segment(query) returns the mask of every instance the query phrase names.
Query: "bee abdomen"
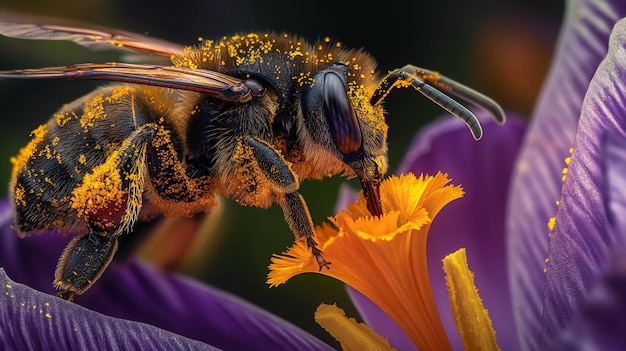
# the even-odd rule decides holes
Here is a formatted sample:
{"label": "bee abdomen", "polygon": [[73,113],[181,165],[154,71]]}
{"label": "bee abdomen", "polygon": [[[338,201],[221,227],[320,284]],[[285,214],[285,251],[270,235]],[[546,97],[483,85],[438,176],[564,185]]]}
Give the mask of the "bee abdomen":
{"label": "bee abdomen", "polygon": [[69,194],[79,179],[73,176],[63,165],[63,158],[56,150],[57,143],[55,137],[52,137],[46,125],[42,125],[32,133],[34,139],[12,160],[14,167],[11,188],[15,204],[17,229],[22,233],[59,227],[63,224],[60,219],[70,216],[69,209]]}
{"label": "bee abdomen", "polygon": [[[72,194],[81,184],[86,176],[105,163],[108,156],[136,131],[138,125],[142,125],[153,121],[154,117],[147,112],[136,98],[136,89],[131,86],[110,86],[98,90],[65,106],[51,118],[47,124],[41,126],[31,133],[32,140],[13,160],[14,168],[11,186],[16,212],[16,227],[22,233],[51,229],[77,230],[76,224],[86,228],[79,212],[83,208],[72,203],[76,197]],[[107,219],[106,223],[115,223],[121,209],[108,209],[104,212],[89,214]]]}

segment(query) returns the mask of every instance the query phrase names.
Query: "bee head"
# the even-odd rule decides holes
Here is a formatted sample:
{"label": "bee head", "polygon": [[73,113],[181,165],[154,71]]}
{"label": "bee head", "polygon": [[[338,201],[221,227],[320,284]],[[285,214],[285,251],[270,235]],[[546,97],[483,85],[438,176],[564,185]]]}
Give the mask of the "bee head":
{"label": "bee head", "polygon": [[349,167],[359,179],[362,184],[369,211],[374,215],[382,215],[378,186],[387,168],[387,126],[384,119],[384,113],[381,106],[372,106],[369,101],[369,96],[364,85],[351,80],[349,67],[344,62],[338,62],[325,69],[318,72],[314,75],[312,84],[303,88],[302,101],[305,127],[311,139],[325,151],[330,153]]}

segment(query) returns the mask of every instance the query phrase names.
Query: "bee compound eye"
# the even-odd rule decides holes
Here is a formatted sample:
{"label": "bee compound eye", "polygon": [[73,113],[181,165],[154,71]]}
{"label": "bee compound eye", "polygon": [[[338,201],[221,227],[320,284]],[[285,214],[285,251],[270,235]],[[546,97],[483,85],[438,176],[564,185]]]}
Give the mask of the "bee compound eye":
{"label": "bee compound eye", "polygon": [[340,152],[346,156],[350,156],[360,152],[362,145],[362,137],[360,128],[352,105],[343,82],[341,78],[334,72],[328,72],[324,77],[323,89],[324,103],[326,112],[326,116],[329,126],[333,142]]}

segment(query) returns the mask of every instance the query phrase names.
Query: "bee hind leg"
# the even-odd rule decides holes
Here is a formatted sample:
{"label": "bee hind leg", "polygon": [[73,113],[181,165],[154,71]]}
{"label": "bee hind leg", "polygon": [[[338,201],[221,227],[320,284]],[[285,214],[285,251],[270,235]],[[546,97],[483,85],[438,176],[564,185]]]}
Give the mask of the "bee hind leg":
{"label": "bee hind leg", "polygon": [[287,223],[297,239],[304,237],[307,245],[309,247],[319,266],[320,272],[323,267],[329,268],[330,262],[326,261],[315,239],[314,225],[307,205],[303,198],[297,191],[299,185],[299,181],[297,176],[279,153],[271,145],[254,137],[248,136],[243,140],[252,150],[254,156],[261,170],[277,192],[284,194],[284,198],[280,203]]}
{"label": "bee hind leg", "polygon": [[91,232],[88,234],[75,238],[68,244],[59,260],[55,273],[55,277],[54,286],[58,289],[62,290],[58,296],[71,301],[76,294],[80,294],[86,290],[98,279],[109,264],[117,250],[118,244],[117,235],[107,234],[99,234]]}
{"label": "bee hind leg", "polygon": [[61,291],[58,296],[71,301],[74,296],[85,292],[102,274],[111,261],[118,248],[118,235],[131,232],[142,206],[142,195],[144,191],[144,182],[145,156],[147,146],[155,134],[154,126],[150,123],[142,126],[124,141],[117,150],[107,157],[104,163],[94,168],[73,191],[72,205],[90,229],[87,234],[74,238],[63,251],[55,272],[54,286]]}

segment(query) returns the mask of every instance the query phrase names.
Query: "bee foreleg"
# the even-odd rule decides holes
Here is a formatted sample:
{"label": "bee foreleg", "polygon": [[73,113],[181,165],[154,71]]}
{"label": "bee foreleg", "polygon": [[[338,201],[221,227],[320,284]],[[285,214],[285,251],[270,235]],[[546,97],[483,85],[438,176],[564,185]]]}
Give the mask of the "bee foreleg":
{"label": "bee foreleg", "polygon": [[253,154],[261,170],[277,192],[284,194],[284,198],[280,203],[287,223],[297,239],[304,237],[307,245],[311,250],[316,259],[319,266],[320,270],[324,267],[329,267],[330,262],[326,261],[322,254],[322,250],[318,248],[315,238],[314,225],[308,208],[303,198],[297,191],[299,184],[298,178],[284,159],[271,145],[255,137],[248,136],[243,140],[247,145],[251,147]]}
{"label": "bee foreleg", "polygon": [[259,166],[259,167],[276,191],[283,193],[291,193],[296,191],[299,186],[299,180],[297,176],[292,170],[280,153],[276,150],[268,143],[252,136],[248,136],[244,138],[244,142],[251,148],[253,155]]}
{"label": "bee foreleg", "polygon": [[60,297],[71,301],[76,294],[80,294],[89,288],[101,275],[110,262],[113,256],[117,250],[118,244],[117,236],[109,234],[102,235],[91,232],[86,235],[74,238],[66,247],[58,263],[55,273],[54,287],[63,291],[59,293]]}
{"label": "bee foreleg", "polygon": [[326,261],[322,254],[322,250],[318,248],[315,238],[314,226],[307,206],[302,196],[296,192],[286,194],[281,205],[287,223],[297,239],[304,237],[307,245],[311,250],[313,255],[316,259],[320,270],[321,271],[323,267],[329,268],[330,262]]}

